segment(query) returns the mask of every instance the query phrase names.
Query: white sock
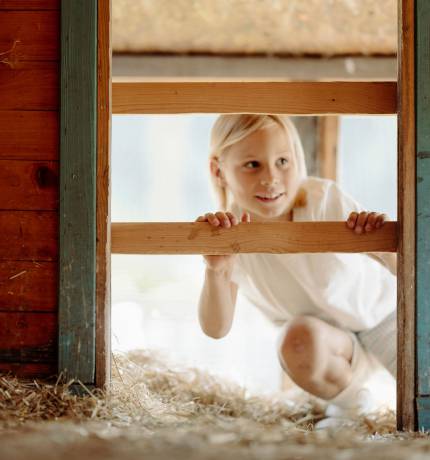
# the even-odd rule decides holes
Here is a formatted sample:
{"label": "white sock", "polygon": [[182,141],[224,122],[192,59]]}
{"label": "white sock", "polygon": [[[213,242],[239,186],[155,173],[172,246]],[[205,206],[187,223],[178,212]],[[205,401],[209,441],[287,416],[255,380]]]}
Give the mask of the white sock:
{"label": "white sock", "polygon": [[[390,405],[387,401],[392,401],[393,398],[389,396],[385,401],[381,400],[380,393],[374,391],[375,385],[380,379],[381,373],[374,370],[382,367],[374,356],[363,349],[354,333],[350,333],[353,340],[353,353],[351,363],[352,378],[350,384],[335,397],[327,401],[329,404],[326,410],[326,416],[353,416],[359,414],[363,414],[379,410]],[[394,405],[395,403],[395,394],[394,396]]]}

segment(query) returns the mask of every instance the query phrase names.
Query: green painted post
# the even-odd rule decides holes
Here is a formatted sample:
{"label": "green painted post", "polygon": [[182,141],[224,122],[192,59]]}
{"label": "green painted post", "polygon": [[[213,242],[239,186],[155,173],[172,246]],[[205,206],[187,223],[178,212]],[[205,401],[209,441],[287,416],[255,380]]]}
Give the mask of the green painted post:
{"label": "green painted post", "polygon": [[60,146],[60,199],[59,312],[59,372],[64,372],[68,378],[77,378],[87,385],[95,382],[95,314],[96,310],[95,295],[96,247],[96,158],[97,44],[97,0],[62,0],[61,5],[61,123]]}
{"label": "green painted post", "polygon": [[416,105],[416,146],[417,156],[416,160],[417,222],[417,269],[416,273],[417,299],[417,335],[416,339],[417,351],[417,405],[418,429],[430,430],[430,2],[426,0],[416,0]]}

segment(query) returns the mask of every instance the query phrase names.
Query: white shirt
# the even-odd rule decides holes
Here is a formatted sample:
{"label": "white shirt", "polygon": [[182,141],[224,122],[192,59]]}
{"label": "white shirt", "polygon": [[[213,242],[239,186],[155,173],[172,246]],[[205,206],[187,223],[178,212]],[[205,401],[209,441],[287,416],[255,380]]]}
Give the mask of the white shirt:
{"label": "white shirt", "polygon": [[[271,320],[276,324],[281,325],[296,315],[313,315],[334,325],[357,331],[373,328],[396,309],[396,277],[379,262],[364,254],[334,253],[266,254],[256,253],[254,254],[238,254],[232,274],[232,281],[238,285],[241,292]],[[307,206],[294,209],[293,221],[346,221],[351,211],[361,212],[363,208],[333,181],[314,177],[307,177],[302,185],[307,194]],[[232,211],[238,214],[243,210],[233,204]]]}

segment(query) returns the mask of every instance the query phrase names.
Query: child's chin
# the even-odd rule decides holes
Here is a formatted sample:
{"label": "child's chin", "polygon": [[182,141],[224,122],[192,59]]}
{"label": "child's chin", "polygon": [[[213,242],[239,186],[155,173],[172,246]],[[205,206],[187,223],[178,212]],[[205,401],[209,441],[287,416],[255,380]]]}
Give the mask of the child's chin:
{"label": "child's chin", "polygon": [[268,210],[264,211],[260,211],[257,213],[256,214],[262,219],[271,219],[269,220],[277,219],[281,218],[284,213],[279,211],[273,210]]}

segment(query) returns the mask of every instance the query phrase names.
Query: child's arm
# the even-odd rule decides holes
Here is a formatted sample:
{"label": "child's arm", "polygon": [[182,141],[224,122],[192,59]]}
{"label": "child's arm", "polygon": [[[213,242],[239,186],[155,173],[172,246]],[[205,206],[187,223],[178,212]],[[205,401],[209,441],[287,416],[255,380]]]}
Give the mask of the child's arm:
{"label": "child's arm", "polygon": [[222,338],[228,333],[231,327],[233,319],[238,287],[235,283],[231,282],[231,269],[224,270],[219,272],[206,267],[205,279],[199,302],[199,322],[204,333],[209,336],[215,338]]}
{"label": "child's arm", "polygon": [[[358,234],[365,232],[370,232],[383,226],[388,217],[384,214],[381,214],[374,212],[369,213],[364,211],[360,213],[351,212],[347,220],[347,226]],[[397,274],[397,253],[373,252],[371,253],[365,253],[370,257],[384,265],[393,275]]]}
{"label": "child's arm", "polygon": [[[205,255],[206,270],[204,283],[199,302],[199,319],[202,330],[205,334],[214,338],[220,338],[226,335],[229,331],[231,327],[233,319],[238,287],[236,284],[231,281],[231,276],[237,254],[229,255]],[[197,222],[207,222],[214,226],[220,226],[226,228],[239,224],[238,219],[231,213],[218,212],[214,214],[211,213],[198,217]],[[250,218],[248,213],[244,213],[241,218],[241,222],[249,222]]]}

